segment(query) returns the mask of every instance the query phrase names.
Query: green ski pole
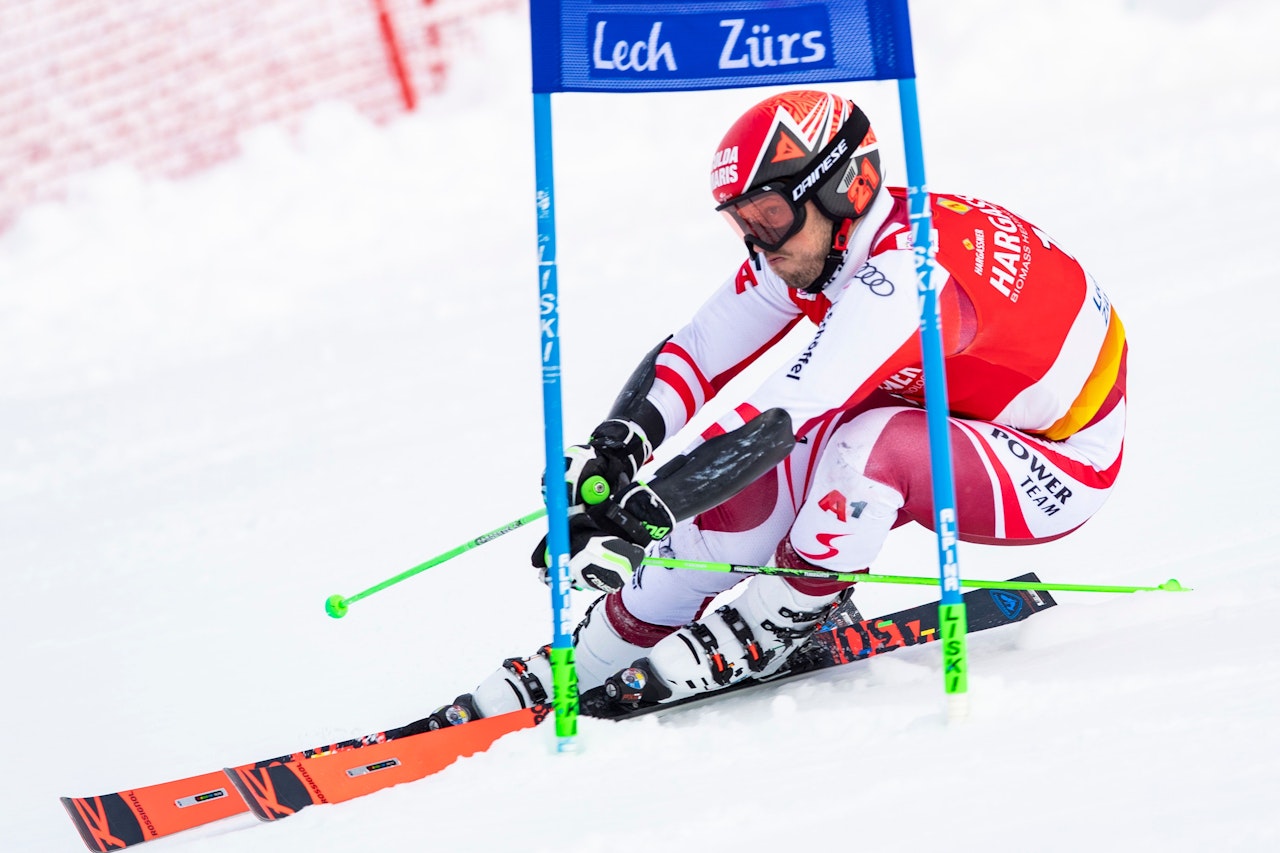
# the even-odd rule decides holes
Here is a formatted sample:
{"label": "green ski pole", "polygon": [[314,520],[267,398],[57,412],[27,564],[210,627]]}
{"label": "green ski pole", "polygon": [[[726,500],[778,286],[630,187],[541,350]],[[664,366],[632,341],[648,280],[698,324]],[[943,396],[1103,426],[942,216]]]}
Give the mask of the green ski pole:
{"label": "green ski pole", "polygon": [[543,508],[474,538],[448,551],[369,588],[349,597],[334,594],[327,599],[325,605],[326,612],[333,618],[341,618],[345,616],[351,604],[449,560],[463,553],[493,540],[546,515],[546,509]]}
{"label": "green ski pole", "polygon": [[[794,569],[766,566],[753,566],[728,563],[685,560],[668,558],[646,557],[643,564],[660,567],[728,573],[806,577],[840,581],[937,586],[937,578],[861,573],[844,573],[815,569]],[[1064,591],[1108,593],[1128,593],[1148,591],[1191,591],[1173,578],[1156,586],[1106,585],[982,580],[978,579],[962,579],[959,586],[970,588]]]}

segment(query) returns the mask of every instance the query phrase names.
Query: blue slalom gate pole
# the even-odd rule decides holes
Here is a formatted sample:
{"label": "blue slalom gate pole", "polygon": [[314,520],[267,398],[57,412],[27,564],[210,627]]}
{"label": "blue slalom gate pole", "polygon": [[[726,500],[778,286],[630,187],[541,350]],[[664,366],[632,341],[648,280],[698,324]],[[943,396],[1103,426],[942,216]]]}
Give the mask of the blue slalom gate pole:
{"label": "blue slalom gate pole", "polygon": [[574,652],[570,633],[571,613],[568,543],[568,503],[561,473],[564,463],[558,292],[554,204],[553,138],[550,93],[533,93],[541,344],[548,541],[553,632],[550,659],[553,677],[553,697],[558,751],[572,751],[577,732],[578,698]]}
{"label": "blue slalom gate pole", "polygon": [[967,617],[961,589],[957,548],[958,534],[952,456],[948,420],[949,412],[939,303],[936,283],[932,277],[934,249],[931,205],[927,189],[915,78],[901,78],[898,83],[907,172],[909,213],[912,229],[920,299],[920,327],[935,529],[937,535],[941,590],[940,615],[944,679],[950,716],[959,717],[966,713],[967,689]]}

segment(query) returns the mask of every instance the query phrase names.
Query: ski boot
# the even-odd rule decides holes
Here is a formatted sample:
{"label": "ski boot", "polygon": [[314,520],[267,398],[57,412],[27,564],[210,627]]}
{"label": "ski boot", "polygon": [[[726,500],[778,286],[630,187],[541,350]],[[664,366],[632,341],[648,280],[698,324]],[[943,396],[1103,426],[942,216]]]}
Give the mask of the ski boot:
{"label": "ski boot", "polygon": [[511,658],[504,661],[501,668],[484,680],[473,692],[460,695],[452,703],[436,709],[428,718],[428,729],[433,730],[463,724],[486,717],[550,702],[549,687],[552,683],[548,646],[544,646],[532,656],[525,658]]}
{"label": "ski boot", "polygon": [[841,604],[848,592],[838,587],[814,594],[803,592],[785,578],[773,576],[754,577],[737,600],[688,625],[656,644],[647,655],[605,681],[604,694],[612,701],[633,707],[678,700],[698,693],[715,691],[748,678],[763,678],[776,673]]}
{"label": "ski boot", "polygon": [[[654,642],[675,629],[639,622],[622,608],[620,594],[614,593],[595,600],[574,632],[575,658],[579,690],[585,693],[598,687],[621,666],[647,653]],[[552,679],[549,658],[549,646],[545,646],[532,657],[509,659],[472,692],[457,697],[454,702],[437,709],[428,718],[428,728],[438,729],[539,704],[550,703]]]}

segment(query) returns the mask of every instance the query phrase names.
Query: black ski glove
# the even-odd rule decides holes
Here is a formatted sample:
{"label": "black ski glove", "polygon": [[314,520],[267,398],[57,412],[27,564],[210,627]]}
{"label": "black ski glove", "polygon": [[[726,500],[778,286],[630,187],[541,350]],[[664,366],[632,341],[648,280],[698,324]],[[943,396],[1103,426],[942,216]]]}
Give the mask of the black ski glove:
{"label": "black ski glove", "polygon": [[[585,445],[573,445],[565,451],[565,480],[569,506],[596,504],[617,493],[632,481],[639,469],[649,457],[653,449],[643,430],[629,420],[611,419],[599,425]],[[546,478],[544,474],[543,487],[545,500]]]}
{"label": "black ski glove", "polygon": [[[572,517],[569,524],[569,570],[571,587],[580,590],[590,588],[610,592],[621,589],[630,575],[640,566],[645,554],[645,546],[668,535],[676,521],[665,503],[646,484],[634,483],[624,489],[621,494],[588,508],[586,513]],[[550,583],[545,537],[533,554],[532,561],[544,583]]]}

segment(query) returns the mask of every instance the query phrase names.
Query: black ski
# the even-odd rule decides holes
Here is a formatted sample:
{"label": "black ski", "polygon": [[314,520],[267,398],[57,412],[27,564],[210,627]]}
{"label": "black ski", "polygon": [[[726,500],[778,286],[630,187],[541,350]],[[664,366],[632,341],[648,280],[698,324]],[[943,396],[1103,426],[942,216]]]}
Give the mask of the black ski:
{"label": "black ski", "polygon": [[[851,604],[837,613],[794,654],[781,671],[767,678],[742,681],[720,690],[663,703],[620,702],[609,698],[603,686],[589,690],[581,695],[580,714],[616,720],[665,711],[719,698],[747,689],[775,683],[817,671],[859,661],[875,655],[936,640],[939,636],[938,607],[936,603],[928,603],[876,618],[864,619]],[[1056,603],[1047,591],[975,589],[964,594],[969,634],[1024,620]],[[1040,580],[1033,572],[1012,580],[1033,583]]]}

